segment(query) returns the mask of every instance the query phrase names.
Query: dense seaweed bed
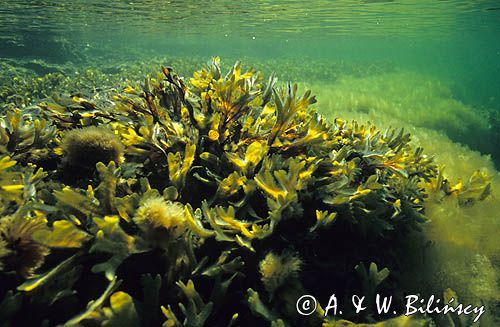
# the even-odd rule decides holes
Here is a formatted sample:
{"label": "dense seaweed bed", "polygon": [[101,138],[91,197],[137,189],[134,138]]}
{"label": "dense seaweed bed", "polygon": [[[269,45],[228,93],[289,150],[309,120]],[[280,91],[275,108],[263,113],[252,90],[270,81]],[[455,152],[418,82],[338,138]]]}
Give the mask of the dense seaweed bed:
{"label": "dense seaweed bed", "polygon": [[[4,113],[0,121],[0,246],[1,288],[0,318],[7,325],[66,325],[227,326],[271,324],[275,326],[361,326],[382,321],[375,326],[428,326],[469,326],[473,316],[376,315],[373,305],[360,314],[347,309],[339,316],[298,316],[294,304],[301,294],[313,294],[324,304],[335,291],[345,309],[351,294],[393,294],[395,308],[401,315],[406,294],[449,296],[489,308],[480,323],[493,327],[498,317],[498,243],[478,243],[487,233],[498,233],[497,215],[476,224],[484,227],[464,243],[456,242],[472,210],[496,210],[495,186],[499,184],[494,168],[468,171],[468,175],[453,176],[412,140],[409,132],[392,128],[382,129],[337,117],[327,120],[313,109],[317,100],[309,91],[301,95],[297,86],[277,82],[275,76],[242,69],[241,64],[221,67],[217,58],[188,78],[182,78],[176,72],[189,76],[198,62],[194,60],[169,60],[169,67],[153,61],[140,64],[73,71],[70,65],[38,77],[28,65],[14,69],[11,63],[3,63],[13,78],[4,79],[0,96]],[[357,69],[345,64],[314,67],[311,80],[341,80],[340,70],[356,79],[380,72],[380,66]],[[460,257],[475,263],[477,285],[466,284],[465,266],[448,266],[448,257]],[[256,66],[266,72],[276,69],[289,79],[307,82],[300,70],[281,69],[273,62]],[[462,229],[444,228],[448,222],[438,218],[452,207]]]}

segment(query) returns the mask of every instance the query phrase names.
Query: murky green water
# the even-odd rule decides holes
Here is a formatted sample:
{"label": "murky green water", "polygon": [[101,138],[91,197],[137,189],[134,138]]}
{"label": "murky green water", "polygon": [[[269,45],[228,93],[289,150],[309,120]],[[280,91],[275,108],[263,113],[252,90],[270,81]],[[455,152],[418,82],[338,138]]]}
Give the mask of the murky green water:
{"label": "murky green water", "polygon": [[[380,128],[403,128],[412,134],[412,144],[422,147],[446,173],[441,185],[452,200],[431,195],[424,214],[434,223],[427,230],[433,263],[422,292],[452,290],[471,303],[488,303],[489,315],[484,326],[492,327],[499,321],[500,285],[500,249],[498,239],[500,227],[500,3],[495,0],[420,0],[330,0],[170,1],[136,0],[14,1],[0,0],[0,116],[21,109],[29,113],[38,112],[53,102],[64,106],[84,99],[99,108],[109,108],[119,102],[114,96],[144,83],[145,76],[155,76],[161,65],[171,66],[189,82],[189,77],[212,57],[220,56],[224,72],[228,71],[237,60],[241,60],[244,68],[254,67],[266,76],[275,72],[282,87],[286,81],[298,83],[300,92],[310,88],[318,101],[312,106],[330,122],[338,118],[374,124]],[[415,291],[414,275],[397,273],[390,282]],[[470,326],[470,321],[456,319],[452,322],[432,316],[437,326]],[[67,128],[58,125],[57,143],[51,149],[57,159],[63,152],[58,145]],[[84,302],[70,305],[68,316],[55,321],[63,323],[85,306]],[[0,133],[0,155],[14,143]],[[358,322],[372,322],[383,319],[352,315],[346,318]],[[0,321],[7,310],[2,304],[2,296],[14,302],[0,286]],[[0,213],[11,216],[15,210],[0,201]],[[386,266],[396,267],[406,264],[391,257]],[[166,319],[158,310],[150,326]],[[0,271],[0,282],[18,280]],[[88,291],[83,298],[89,301],[102,293]],[[137,282],[125,279],[125,286],[137,291]],[[2,268],[2,230],[0,218],[0,268]],[[313,256],[328,256],[322,251],[304,251]],[[79,215],[73,213],[63,218],[74,223]],[[374,248],[369,250],[383,261],[387,259]],[[105,284],[89,278],[77,283]],[[79,189],[89,198],[93,197],[92,189]],[[412,251],[418,252],[421,240],[417,237]],[[259,256],[250,263],[254,266],[265,261]],[[474,173],[479,170],[489,177],[482,180]],[[393,198],[396,210],[401,210],[401,201]],[[131,235],[138,229],[135,225],[125,231]],[[255,315],[276,317],[274,311]],[[220,323],[223,319],[212,316],[208,321]],[[52,158],[56,163],[53,167],[61,169],[61,160]],[[49,178],[61,178],[55,168]],[[22,163],[25,158],[16,152],[16,160]],[[223,204],[238,206],[231,198]],[[123,173],[131,175],[136,166],[131,167]],[[299,261],[291,255],[283,254],[283,258]],[[327,273],[321,272],[321,280],[328,280]],[[327,267],[329,263],[316,263],[316,267]],[[50,269],[57,261],[57,257],[48,263]],[[52,224],[54,210],[47,213]],[[54,202],[54,196],[39,201]],[[293,318],[290,326],[301,325]],[[277,311],[291,313],[277,305]],[[484,191],[481,181],[490,184]],[[59,194],[57,206],[64,202]],[[173,302],[159,301],[162,306]],[[411,180],[412,175],[399,174]],[[178,315],[185,310],[174,309]],[[3,180],[0,175],[0,195]],[[402,294],[408,289],[396,289]],[[96,182],[95,175],[88,181]],[[143,295],[131,294],[136,299]]]}

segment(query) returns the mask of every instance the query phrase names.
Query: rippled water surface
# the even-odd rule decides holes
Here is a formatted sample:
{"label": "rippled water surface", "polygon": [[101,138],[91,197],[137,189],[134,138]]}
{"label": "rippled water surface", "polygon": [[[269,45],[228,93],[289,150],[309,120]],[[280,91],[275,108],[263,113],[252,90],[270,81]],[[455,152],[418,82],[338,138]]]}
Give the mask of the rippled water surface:
{"label": "rippled water surface", "polygon": [[[15,37],[16,33],[42,29],[65,33],[70,32],[76,33],[101,31],[131,31],[143,33],[159,33],[167,35],[200,35],[209,36],[246,35],[264,37],[275,34],[288,35],[303,33],[300,37],[309,37],[341,35],[393,35],[420,36],[423,32],[434,36],[455,35],[473,30],[478,31],[500,31],[499,27],[490,25],[487,20],[498,20],[500,7],[497,1],[453,1],[413,0],[399,1],[365,0],[356,1],[342,0],[332,1],[324,0],[302,1],[291,0],[271,1],[224,1],[220,0],[208,1],[86,1],[79,1],[2,1],[0,11],[1,26],[0,31],[3,37]],[[471,20],[479,20],[475,25]]]}

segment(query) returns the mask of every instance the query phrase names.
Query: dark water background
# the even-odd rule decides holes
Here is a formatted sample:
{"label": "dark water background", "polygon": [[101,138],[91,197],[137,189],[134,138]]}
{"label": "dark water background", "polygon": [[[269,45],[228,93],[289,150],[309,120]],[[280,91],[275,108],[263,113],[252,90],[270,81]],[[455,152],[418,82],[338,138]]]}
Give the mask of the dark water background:
{"label": "dark water background", "polygon": [[[96,1],[9,1],[1,0],[0,5],[0,57],[21,60],[37,59],[52,64],[90,65],[101,62],[118,65],[129,59],[145,60],[154,56],[194,56],[207,58],[216,55],[226,58],[253,58],[257,60],[292,60],[307,76],[309,68],[315,66],[315,61],[355,63],[360,66],[376,63],[389,63],[403,69],[431,75],[450,82],[454,98],[476,108],[485,108],[490,112],[500,112],[500,3],[496,1],[445,1],[423,0],[391,1],[372,0],[356,1],[341,0],[283,1],[166,1]],[[500,144],[496,138],[487,141]]]}

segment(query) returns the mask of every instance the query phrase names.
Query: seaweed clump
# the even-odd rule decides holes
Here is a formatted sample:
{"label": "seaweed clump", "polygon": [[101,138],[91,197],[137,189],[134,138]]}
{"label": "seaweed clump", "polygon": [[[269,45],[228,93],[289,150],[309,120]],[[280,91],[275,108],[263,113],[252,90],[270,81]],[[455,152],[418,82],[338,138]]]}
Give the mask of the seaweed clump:
{"label": "seaweed clump", "polygon": [[[113,97],[113,106],[102,107],[83,98],[74,97],[70,102],[41,103],[39,113],[4,117],[0,131],[2,148],[0,162],[1,223],[9,223],[11,214],[44,226],[30,234],[31,249],[51,249],[24,270],[10,268],[1,251],[3,288],[0,315],[7,326],[41,323],[73,325],[214,326],[254,325],[303,326],[354,324],[336,317],[324,317],[321,310],[310,316],[298,316],[294,305],[302,294],[314,294],[324,304],[335,291],[346,309],[341,318],[370,323],[389,318],[387,326],[401,322],[425,326],[429,317],[376,316],[371,308],[361,315],[347,308],[350,294],[398,291],[408,292],[400,276],[409,268],[401,261],[410,245],[408,240],[426,221],[424,207],[430,192],[444,191],[444,196],[457,196],[461,190],[450,191],[434,161],[412,145],[409,134],[391,129],[382,131],[372,126],[337,119],[331,124],[309,107],[316,101],[309,91],[299,96],[296,84],[278,85],[273,74],[266,82],[256,70],[243,71],[239,62],[223,76],[217,57],[186,82],[166,66],[154,77],[147,77],[143,85],[130,85]],[[69,165],[88,171],[85,179],[70,181],[57,172]],[[46,151],[49,163],[39,164],[17,160],[41,151]],[[474,186],[477,202],[489,195],[489,184]],[[11,241],[1,234],[0,246]],[[39,142],[43,135],[52,135],[44,142]],[[402,299],[394,306],[402,308]]]}
{"label": "seaweed clump", "polygon": [[119,138],[111,131],[103,127],[90,126],[83,128],[73,129],[65,133],[61,140],[61,147],[63,155],[63,162],[69,169],[95,170],[97,162],[111,162],[120,163],[122,159],[124,148]]}

